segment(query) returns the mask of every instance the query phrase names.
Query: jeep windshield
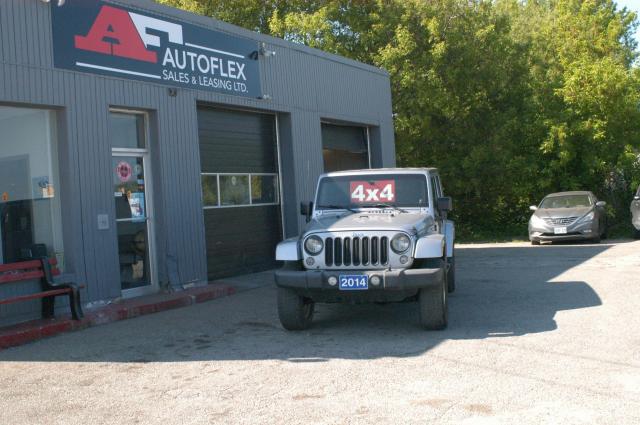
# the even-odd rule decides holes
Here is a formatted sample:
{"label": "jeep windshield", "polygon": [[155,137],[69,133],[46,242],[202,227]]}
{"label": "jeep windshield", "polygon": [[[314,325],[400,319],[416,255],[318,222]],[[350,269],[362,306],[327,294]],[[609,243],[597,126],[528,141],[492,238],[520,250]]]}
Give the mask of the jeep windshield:
{"label": "jeep windshield", "polygon": [[359,174],[355,175],[325,177],[320,180],[316,202],[316,209],[339,209],[352,210],[358,208],[390,208],[394,209],[416,207],[428,207],[428,191],[426,177],[420,174]]}

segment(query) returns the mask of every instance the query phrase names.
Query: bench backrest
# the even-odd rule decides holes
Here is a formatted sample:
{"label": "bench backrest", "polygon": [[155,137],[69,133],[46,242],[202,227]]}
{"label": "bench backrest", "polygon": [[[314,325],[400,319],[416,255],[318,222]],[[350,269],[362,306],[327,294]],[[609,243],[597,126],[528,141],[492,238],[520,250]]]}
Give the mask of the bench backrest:
{"label": "bench backrest", "polygon": [[[41,262],[41,260],[31,260],[21,262],[5,264],[0,264],[0,284],[29,280],[40,279],[45,277],[45,271]],[[55,276],[59,275],[60,271],[57,267],[57,261],[54,257],[48,260],[48,262],[51,267],[51,274]]]}

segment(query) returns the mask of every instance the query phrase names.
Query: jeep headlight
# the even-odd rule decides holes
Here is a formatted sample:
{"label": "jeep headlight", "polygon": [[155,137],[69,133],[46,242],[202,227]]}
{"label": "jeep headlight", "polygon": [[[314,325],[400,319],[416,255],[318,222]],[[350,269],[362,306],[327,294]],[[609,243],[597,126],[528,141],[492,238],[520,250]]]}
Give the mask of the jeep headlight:
{"label": "jeep headlight", "polygon": [[395,253],[400,254],[406,252],[409,248],[411,244],[410,240],[408,236],[404,234],[396,234],[391,241],[391,248]]}
{"label": "jeep headlight", "polygon": [[315,255],[319,254],[322,250],[324,245],[322,239],[319,237],[314,235],[307,238],[304,244],[305,251],[311,255]]}

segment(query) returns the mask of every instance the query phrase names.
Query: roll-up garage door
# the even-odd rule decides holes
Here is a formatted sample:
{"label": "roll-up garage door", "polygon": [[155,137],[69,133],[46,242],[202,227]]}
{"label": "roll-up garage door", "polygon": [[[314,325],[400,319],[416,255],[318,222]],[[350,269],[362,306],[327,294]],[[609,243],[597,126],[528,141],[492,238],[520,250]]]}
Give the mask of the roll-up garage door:
{"label": "roll-up garage door", "polygon": [[325,172],[369,168],[369,158],[366,127],[339,125],[326,123],[322,123],[323,158]]}
{"label": "roll-up garage door", "polygon": [[275,266],[275,248],[282,235],[281,224],[275,115],[226,110],[207,107],[198,107],[198,117],[204,216],[207,252],[208,278],[213,279],[266,270]]}

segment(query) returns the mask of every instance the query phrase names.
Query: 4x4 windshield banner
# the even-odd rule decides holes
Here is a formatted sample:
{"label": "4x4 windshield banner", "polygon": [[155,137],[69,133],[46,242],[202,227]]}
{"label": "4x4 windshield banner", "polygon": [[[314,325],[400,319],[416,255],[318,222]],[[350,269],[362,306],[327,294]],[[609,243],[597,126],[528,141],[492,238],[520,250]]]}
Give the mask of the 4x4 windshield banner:
{"label": "4x4 windshield banner", "polygon": [[195,89],[209,90],[247,97],[260,97],[261,92],[257,42],[154,15],[98,0],[69,0],[60,8],[52,3],[52,26],[54,46],[54,67]]}

